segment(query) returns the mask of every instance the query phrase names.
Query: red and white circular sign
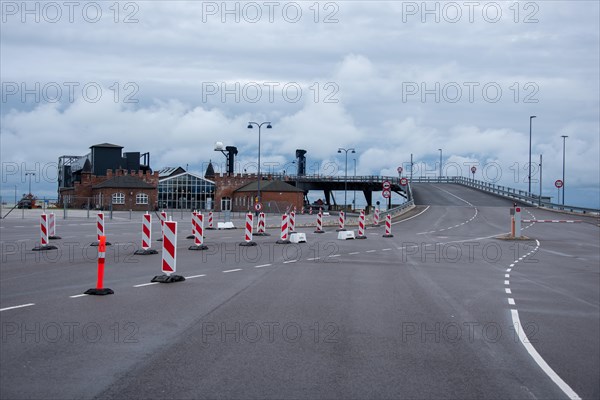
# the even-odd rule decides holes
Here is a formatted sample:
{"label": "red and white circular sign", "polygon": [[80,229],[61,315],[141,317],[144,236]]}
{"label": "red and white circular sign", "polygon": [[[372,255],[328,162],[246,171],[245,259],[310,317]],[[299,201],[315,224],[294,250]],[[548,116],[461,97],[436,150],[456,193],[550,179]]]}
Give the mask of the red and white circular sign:
{"label": "red and white circular sign", "polygon": [[391,191],[388,189],[384,189],[382,192],[382,196],[387,199],[391,197]]}
{"label": "red and white circular sign", "polygon": [[406,178],[401,178],[400,181],[400,185],[405,186],[408,184],[408,179]]}
{"label": "red and white circular sign", "polygon": [[397,171],[400,175],[403,171],[403,168],[404,167],[400,166],[397,168]]}
{"label": "red and white circular sign", "polygon": [[475,166],[473,166],[471,167],[471,171],[474,175],[477,169]]}
{"label": "red and white circular sign", "polygon": [[258,202],[256,203],[255,203],[254,207],[255,211],[261,211],[262,209],[262,203]]}
{"label": "red and white circular sign", "polygon": [[561,181],[560,179],[555,181],[555,187],[558,188],[562,188],[564,184],[562,180]]}
{"label": "red and white circular sign", "polygon": [[391,185],[391,182],[387,180],[386,180],[382,182],[382,185],[383,189],[390,189]]}

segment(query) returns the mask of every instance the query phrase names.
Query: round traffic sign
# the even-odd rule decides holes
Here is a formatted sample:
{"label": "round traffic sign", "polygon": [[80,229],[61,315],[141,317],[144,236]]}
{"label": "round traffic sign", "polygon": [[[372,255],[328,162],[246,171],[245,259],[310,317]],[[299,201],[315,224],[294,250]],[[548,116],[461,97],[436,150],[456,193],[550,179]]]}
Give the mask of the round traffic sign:
{"label": "round traffic sign", "polygon": [[388,189],[384,189],[382,192],[382,196],[387,199],[391,197],[391,191]]}
{"label": "round traffic sign", "polygon": [[397,168],[397,171],[400,175],[403,171],[403,168],[404,167],[400,166]]}
{"label": "round traffic sign", "polygon": [[471,171],[474,175],[477,169],[475,166],[473,166],[471,167]]}
{"label": "round traffic sign", "polygon": [[408,184],[408,179],[406,178],[401,178],[400,181],[400,185],[405,186]]}
{"label": "round traffic sign", "polygon": [[255,211],[261,211],[262,209],[262,203],[258,202],[256,203],[255,203],[254,207]]}
{"label": "round traffic sign", "polygon": [[555,181],[555,187],[558,188],[562,188],[564,184],[562,180],[561,181],[560,179]]}
{"label": "round traffic sign", "polygon": [[391,186],[391,182],[387,180],[386,180],[382,182],[382,185],[383,189],[389,189]]}

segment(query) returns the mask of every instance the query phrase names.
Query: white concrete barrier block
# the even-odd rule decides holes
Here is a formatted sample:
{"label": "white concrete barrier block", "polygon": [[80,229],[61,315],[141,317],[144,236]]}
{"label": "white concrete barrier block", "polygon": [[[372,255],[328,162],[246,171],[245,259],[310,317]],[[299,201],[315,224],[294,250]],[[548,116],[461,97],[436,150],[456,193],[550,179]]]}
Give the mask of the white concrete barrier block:
{"label": "white concrete barrier block", "polygon": [[235,227],[233,224],[233,222],[218,222],[217,225],[217,229],[235,229]]}
{"label": "white concrete barrier block", "polygon": [[330,216],[330,213],[328,212],[323,212],[323,215],[326,216]]}
{"label": "white concrete barrier block", "polygon": [[355,239],[355,235],[353,230],[348,230],[350,231],[342,231],[338,232],[338,240],[342,240]]}
{"label": "white concrete barrier block", "polygon": [[290,234],[290,239],[289,239],[291,243],[305,243],[307,242],[305,233],[294,233]]}

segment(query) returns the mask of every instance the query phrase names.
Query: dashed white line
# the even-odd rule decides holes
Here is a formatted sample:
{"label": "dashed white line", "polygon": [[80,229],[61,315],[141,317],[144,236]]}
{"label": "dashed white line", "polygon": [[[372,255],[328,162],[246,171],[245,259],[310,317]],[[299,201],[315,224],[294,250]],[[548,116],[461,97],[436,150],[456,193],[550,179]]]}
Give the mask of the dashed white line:
{"label": "dashed white line", "polygon": [[512,268],[509,268],[505,271],[510,272],[511,272]]}
{"label": "dashed white line", "polygon": [[262,264],[264,265],[260,265],[253,267],[256,268],[262,268],[271,266],[273,264]]}
{"label": "dashed white line", "polygon": [[376,250],[367,250],[366,253],[372,253],[376,252]]}
{"label": "dashed white line", "polygon": [[515,305],[515,302],[513,298],[508,298],[508,304],[511,305]]}
{"label": "dashed white line", "polygon": [[88,296],[87,294],[77,294],[79,295],[74,295],[68,297],[70,298],[76,298]]}
{"label": "dashed white line", "polygon": [[510,285],[509,280],[505,280],[504,283],[504,285],[509,285],[509,283]]}
{"label": "dashed white line", "polygon": [[340,254],[333,254],[335,255],[330,255],[327,257],[332,258],[339,257],[342,255]]}
{"label": "dashed white line", "polygon": [[514,263],[509,265],[510,267],[514,267],[515,264]]}
{"label": "dashed white line", "polygon": [[8,310],[22,308],[26,307],[33,306],[36,304],[34,303],[29,303],[25,304],[9,307],[4,308],[0,309],[0,313],[2,311],[6,311]]}
{"label": "dashed white line", "polygon": [[192,279],[200,277],[203,277],[207,275],[204,274],[198,274],[200,275],[196,275],[184,277],[187,279]]}
{"label": "dashed white line", "polygon": [[510,278],[510,274],[505,274],[505,278]]}
{"label": "dashed white line", "polygon": [[243,269],[238,269],[240,268],[237,269],[225,270],[221,272],[226,273],[241,271]]}
{"label": "dashed white line", "polygon": [[380,251],[389,251],[393,249],[390,248],[385,248]]}
{"label": "dashed white line", "polygon": [[512,292],[510,288],[505,288],[506,295],[507,294],[512,294]]}
{"label": "dashed white line", "polygon": [[351,255],[356,255],[361,253],[359,252],[352,252],[347,254]]}
{"label": "dashed white line", "polygon": [[[570,399],[581,399],[579,395],[565,382],[556,373],[546,362],[536,350],[531,343],[523,329],[515,329],[521,342],[533,359],[550,378]],[[522,327],[517,309],[511,309],[511,314],[513,322],[513,326],[518,327]]]}
{"label": "dashed white line", "polygon": [[160,283],[158,282],[149,282],[151,283],[147,283],[135,285],[132,287],[141,287],[153,285]]}

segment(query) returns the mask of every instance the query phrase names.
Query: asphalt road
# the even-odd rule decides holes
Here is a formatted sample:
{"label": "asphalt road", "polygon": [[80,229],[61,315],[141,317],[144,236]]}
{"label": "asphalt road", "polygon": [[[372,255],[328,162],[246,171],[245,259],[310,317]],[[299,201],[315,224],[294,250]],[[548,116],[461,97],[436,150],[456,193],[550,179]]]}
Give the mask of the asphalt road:
{"label": "asphalt road", "polygon": [[[32,217],[1,220],[0,317],[2,332],[0,355],[0,399],[130,398],[465,398],[560,399],[578,396],[591,399],[600,398],[600,230],[594,218],[578,224],[523,224],[530,240],[510,241],[495,238],[509,231],[509,201],[461,186],[420,184],[413,187],[418,206],[393,224],[393,238],[382,238],[383,227],[369,227],[366,240],[338,241],[334,227],[321,235],[313,233],[314,228],[298,228],[307,234],[308,244],[276,245],[278,231],[271,230],[272,237],[255,237],[258,247],[240,247],[243,230],[206,231],[207,252],[188,251],[190,222],[179,218],[177,273],[189,278],[183,283],[149,284],[152,277],[159,274],[161,255],[133,256],[140,239],[140,224],[122,218],[106,221],[108,240],[114,244],[107,249],[105,287],[113,288],[115,295],[101,297],[80,295],[96,283],[96,249],[88,246],[95,238],[94,222],[86,219],[58,219],[58,250],[32,253],[37,239],[37,220]],[[533,219],[573,219],[566,215],[531,208],[523,212]],[[299,216],[299,224],[312,222],[314,216]],[[160,242],[152,241],[160,253]]]}

